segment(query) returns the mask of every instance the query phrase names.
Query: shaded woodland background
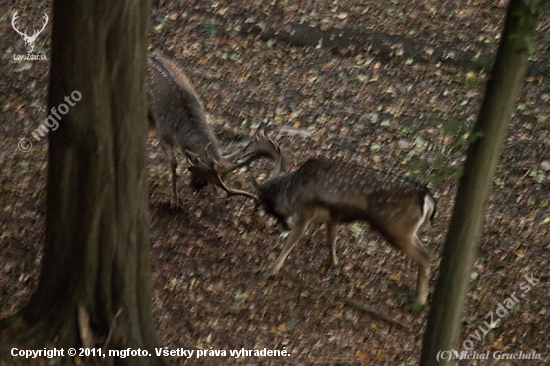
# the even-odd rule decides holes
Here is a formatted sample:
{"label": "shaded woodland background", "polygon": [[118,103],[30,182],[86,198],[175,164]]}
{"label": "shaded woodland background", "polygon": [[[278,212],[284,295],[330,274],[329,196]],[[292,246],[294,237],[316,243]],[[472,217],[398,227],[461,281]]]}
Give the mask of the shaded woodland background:
{"label": "shaded woodland background", "polygon": [[[433,286],[468,132],[477,115],[486,77],[497,47],[505,10],[492,1],[448,3],[429,1],[401,3],[309,1],[236,4],[228,1],[180,3],[161,1],[153,3],[150,44],[176,60],[189,75],[204,103],[218,136],[225,144],[243,141],[260,129],[266,129],[286,148],[295,164],[317,155],[343,158],[382,168],[390,167],[430,182],[439,204],[434,227],[420,237],[433,251]],[[153,133],[148,141],[155,318],[163,345],[173,348],[235,349],[286,348],[292,352],[288,364],[347,362],[351,364],[414,364],[418,358],[427,312],[411,313],[409,297],[414,293],[416,269],[363,224],[341,226],[338,250],[341,262],[337,269],[327,268],[323,230],[313,227],[293,251],[275,281],[260,281],[258,273],[278,255],[282,245],[281,228],[267,215],[253,213],[253,204],[245,199],[217,197],[205,192],[194,193],[187,187],[188,175],[181,163],[179,185],[184,207],[178,212],[171,211],[167,162]],[[524,276],[531,273],[542,281],[475,346],[476,351],[537,352],[549,363],[550,339],[546,330],[549,319],[548,278],[550,174],[547,170],[550,157],[550,62],[550,9],[547,4],[535,42],[535,50],[499,166],[466,307],[462,340],[483,323],[485,315],[519,288]],[[44,138],[27,153],[17,151],[17,142],[37,128],[46,116],[48,62],[14,62],[13,54],[24,54],[24,45],[9,23],[16,9],[38,22],[45,11],[51,15],[50,3],[0,4],[4,76],[0,81],[3,123],[0,129],[0,318],[11,314],[28,299],[36,283],[43,243],[47,144]],[[344,305],[348,298],[385,313],[410,328],[411,332]],[[49,53],[48,26],[35,47],[35,53]],[[241,359],[245,364],[278,364],[283,360]],[[227,359],[193,359],[192,364],[221,364]]]}

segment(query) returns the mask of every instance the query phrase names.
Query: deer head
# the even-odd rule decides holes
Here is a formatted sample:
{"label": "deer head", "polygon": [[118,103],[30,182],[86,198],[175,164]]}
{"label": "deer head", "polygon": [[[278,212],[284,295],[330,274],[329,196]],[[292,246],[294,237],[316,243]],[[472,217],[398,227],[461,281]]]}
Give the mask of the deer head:
{"label": "deer head", "polygon": [[286,170],[286,161],[279,146],[272,140],[260,133],[240,152],[240,159],[228,168],[221,170],[221,166],[218,164],[207,163],[201,160],[199,156],[189,151],[185,151],[188,158],[189,166],[188,170],[198,177],[221,188],[230,195],[240,195],[248,197],[256,201],[259,200],[258,196],[248,192],[229,188],[224,182],[224,177],[235,170],[244,166],[248,166],[254,161],[263,157],[267,157],[274,161],[275,166],[274,171],[278,172],[282,170]]}
{"label": "deer head", "polygon": [[191,186],[197,190],[211,183],[223,189],[230,195],[244,195],[250,198],[257,198],[254,194],[229,188],[223,180],[228,174],[242,166],[246,166],[260,157],[267,157],[275,160],[276,172],[286,168],[284,157],[279,148],[272,140],[260,134],[244,148],[233,153],[225,155],[221,153],[220,143],[207,122],[206,112],[198,96],[187,77],[177,65],[161,53],[157,51],[147,57],[147,84],[150,126],[155,128],[160,140],[160,144],[170,163],[172,179],[172,194],[171,203],[173,207],[179,207],[179,202],[176,185],[177,177],[176,171],[177,163],[174,152],[174,147],[178,146],[186,153],[191,173]]}
{"label": "deer head", "polygon": [[34,48],[35,42],[38,36],[45,28],[47,24],[49,19],[47,14],[44,15],[43,27],[39,30],[35,30],[32,36],[28,36],[26,32],[22,32],[18,30],[16,23],[16,19],[19,18],[16,11],[12,18],[12,22],[11,23],[14,30],[21,36],[25,43],[26,47],[27,53],[32,53]]}

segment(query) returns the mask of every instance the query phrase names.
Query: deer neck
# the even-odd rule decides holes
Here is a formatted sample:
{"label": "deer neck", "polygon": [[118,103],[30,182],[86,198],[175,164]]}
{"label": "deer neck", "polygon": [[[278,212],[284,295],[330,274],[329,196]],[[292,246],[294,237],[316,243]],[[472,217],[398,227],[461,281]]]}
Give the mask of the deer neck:
{"label": "deer neck", "polygon": [[269,179],[261,186],[262,198],[265,204],[273,214],[279,218],[289,218],[293,215],[295,207],[294,207],[297,200],[297,190],[293,188],[293,180],[294,172]]}

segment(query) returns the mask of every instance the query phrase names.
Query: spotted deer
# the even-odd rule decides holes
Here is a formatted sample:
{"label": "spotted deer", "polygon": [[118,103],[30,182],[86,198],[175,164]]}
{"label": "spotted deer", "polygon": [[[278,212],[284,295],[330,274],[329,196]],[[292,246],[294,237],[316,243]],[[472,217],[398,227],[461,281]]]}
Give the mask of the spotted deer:
{"label": "spotted deer", "polygon": [[436,201],[427,187],[419,182],[392,172],[363,167],[356,164],[322,158],[307,160],[295,171],[280,175],[276,169],[274,176],[259,186],[259,200],[268,212],[277,218],[285,228],[289,228],[288,220],[292,217],[292,228],[281,253],[264,274],[264,279],[277,274],[286,258],[312,222],[323,223],[327,225],[327,242],[330,252],[331,265],[337,265],[336,244],[338,224],[355,221],[366,221],[384,237],[389,243],[403,252],[418,264],[417,293],[417,305],[424,305],[427,301],[430,266],[430,256],[417,237],[417,231],[422,224],[428,225],[435,215]]}
{"label": "spotted deer", "polygon": [[[277,218],[284,228],[291,231],[280,255],[263,274],[264,280],[277,274],[286,258],[312,222],[323,223],[327,225],[327,242],[330,252],[329,256],[332,266],[337,265],[336,244],[338,224],[355,221],[366,221],[375,229],[392,245],[403,252],[418,265],[417,290],[416,305],[423,306],[427,301],[430,266],[430,256],[417,237],[417,232],[421,225],[429,225],[434,217],[436,209],[436,200],[426,186],[414,180],[392,172],[363,167],[357,164],[321,158],[306,161],[295,171],[282,174],[286,164],[279,148],[274,142],[268,139],[263,139],[255,143],[247,153],[255,157],[259,150],[272,158],[276,164],[271,178],[257,186],[258,195],[246,194],[263,205],[267,212]],[[288,222],[292,218],[292,226]]]}
{"label": "spotted deer", "polygon": [[[174,147],[179,146],[189,159],[198,159],[210,169],[225,170],[225,175],[233,169],[226,169],[232,160],[241,153],[240,151],[224,156],[221,151],[220,144],[213,131],[207,122],[206,113],[200,100],[186,76],[176,64],[158,52],[149,55],[147,59],[147,92],[149,108],[148,114],[150,127],[155,127],[160,141],[161,147],[168,158],[171,172],[171,186],[172,190],[171,201],[172,206],[179,206],[177,190],[177,163],[174,152]],[[198,190],[209,183],[196,175],[192,175],[190,185]]]}

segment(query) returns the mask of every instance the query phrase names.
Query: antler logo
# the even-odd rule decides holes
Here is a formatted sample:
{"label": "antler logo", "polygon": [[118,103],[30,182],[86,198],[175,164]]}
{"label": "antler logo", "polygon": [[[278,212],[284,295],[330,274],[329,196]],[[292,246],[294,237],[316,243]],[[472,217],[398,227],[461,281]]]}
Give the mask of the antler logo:
{"label": "antler logo", "polygon": [[27,53],[32,53],[37,38],[47,25],[49,19],[46,13],[44,16],[44,20],[43,24],[42,29],[38,30],[35,30],[32,36],[28,36],[26,32],[26,30],[24,33],[18,30],[16,23],[16,19],[18,18],[17,12],[16,11],[12,18],[12,23],[11,23],[14,30],[19,34],[20,34],[24,41],[25,41]]}

